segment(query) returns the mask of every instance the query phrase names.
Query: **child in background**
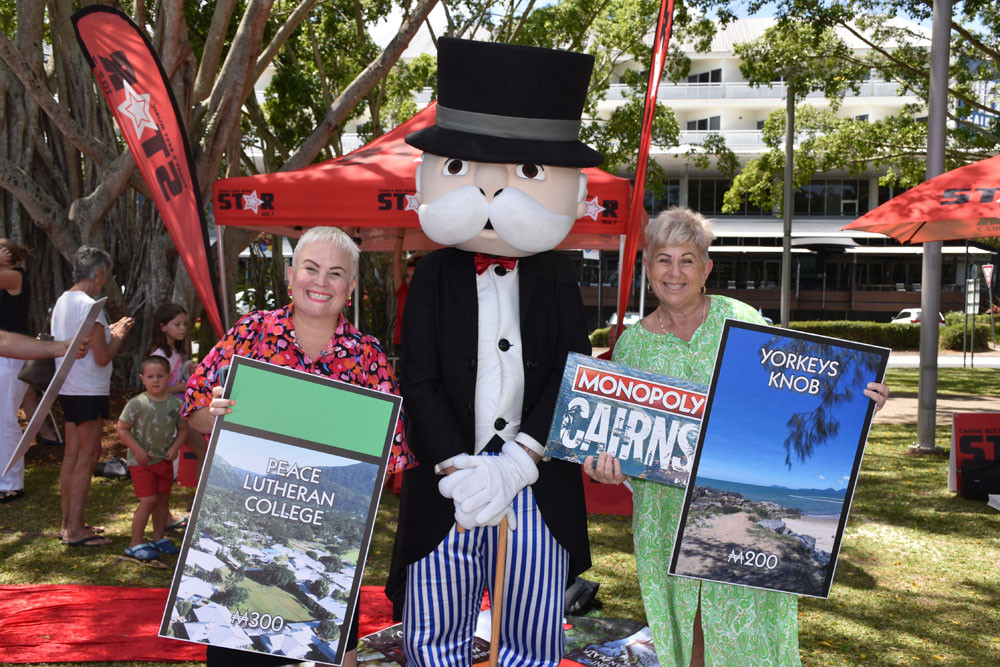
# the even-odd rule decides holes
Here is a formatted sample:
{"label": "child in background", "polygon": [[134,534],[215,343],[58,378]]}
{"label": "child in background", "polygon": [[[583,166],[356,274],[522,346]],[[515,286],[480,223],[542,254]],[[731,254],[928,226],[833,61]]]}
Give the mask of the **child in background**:
{"label": "child in background", "polygon": [[[149,356],[142,361],[140,378],[146,390],[129,401],[121,413],[116,429],[119,438],[128,449],[128,464],[136,496],[140,502],[133,516],[131,545],[125,551],[126,555],[143,561],[157,558],[160,553],[175,554],[180,550],[164,534],[169,513],[169,499],[174,477],[172,464],[187,436],[187,423],[181,416],[181,401],[168,393],[170,367],[163,356]],[[146,525],[151,516],[153,525],[153,541],[143,542]]]}
{"label": "child in background", "polygon": [[[153,324],[151,330],[151,342],[146,354],[165,357],[168,361],[170,372],[169,384],[167,391],[183,402],[186,383],[191,373],[192,363],[186,356],[186,340],[188,328],[188,317],[184,308],[177,304],[168,302],[159,306],[153,314]],[[186,444],[196,455],[199,472],[208,448],[205,437],[190,428]],[[187,516],[170,514],[167,529],[181,529],[186,525]]]}

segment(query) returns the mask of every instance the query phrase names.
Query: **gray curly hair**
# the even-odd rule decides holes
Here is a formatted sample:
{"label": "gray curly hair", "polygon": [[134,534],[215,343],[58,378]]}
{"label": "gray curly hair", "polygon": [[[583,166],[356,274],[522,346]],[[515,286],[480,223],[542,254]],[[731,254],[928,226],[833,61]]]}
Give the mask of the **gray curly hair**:
{"label": "gray curly hair", "polygon": [[701,251],[703,260],[707,261],[709,257],[708,252],[709,247],[716,237],[711,229],[710,222],[702,215],[688,208],[672,207],[662,212],[649,222],[645,230],[646,246],[647,252],[651,252],[658,248],[692,245]]}

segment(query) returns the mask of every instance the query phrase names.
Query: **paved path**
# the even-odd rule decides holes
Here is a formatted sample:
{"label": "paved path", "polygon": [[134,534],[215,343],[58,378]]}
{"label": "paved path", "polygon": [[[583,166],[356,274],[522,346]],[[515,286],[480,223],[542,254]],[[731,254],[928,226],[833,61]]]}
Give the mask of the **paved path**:
{"label": "paved path", "polygon": [[[979,368],[1000,368],[1000,350],[992,350],[988,352],[978,352],[974,355],[967,353],[963,356],[963,352],[945,351],[940,352],[938,356],[938,367],[964,367]],[[919,352],[912,351],[890,353],[889,367],[900,368],[919,368]]]}

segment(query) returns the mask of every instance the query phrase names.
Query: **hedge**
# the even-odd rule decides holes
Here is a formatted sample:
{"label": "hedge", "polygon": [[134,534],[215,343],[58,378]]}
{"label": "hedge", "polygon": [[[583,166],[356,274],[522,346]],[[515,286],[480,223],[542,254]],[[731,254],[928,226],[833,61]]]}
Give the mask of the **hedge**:
{"label": "hedge", "polygon": [[[899,324],[858,321],[810,321],[808,322],[791,322],[789,327],[796,330],[886,347],[896,350],[919,350],[920,336],[920,324]],[[961,321],[956,324],[948,324],[939,330],[939,349],[955,350],[962,351],[964,326]],[[975,351],[985,351],[989,349],[991,334],[989,322],[978,319],[975,328]]]}
{"label": "hedge", "polygon": [[[836,320],[838,321],[802,321],[790,323],[790,328],[795,330],[886,347],[896,350],[919,350],[920,336],[920,324],[897,324],[863,321]],[[964,322],[959,318],[957,323],[949,323],[940,329],[939,340],[941,349],[962,351],[963,347]],[[981,315],[976,318],[974,342],[976,351],[987,351],[992,338],[988,315]],[[593,347],[607,347],[609,327],[593,330],[589,337]]]}

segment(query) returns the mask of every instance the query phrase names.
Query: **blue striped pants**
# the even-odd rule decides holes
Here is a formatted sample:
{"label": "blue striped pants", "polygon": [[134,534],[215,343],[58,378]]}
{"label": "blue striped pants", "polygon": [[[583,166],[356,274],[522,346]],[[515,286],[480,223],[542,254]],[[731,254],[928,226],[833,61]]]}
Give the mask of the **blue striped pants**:
{"label": "blue striped pants", "polygon": [[[422,559],[408,566],[406,594],[403,616],[403,643],[408,665],[424,667],[472,666],[473,640],[485,585],[493,601],[498,527],[482,527],[460,533],[454,526],[436,549]],[[517,530],[508,534],[507,567],[504,583],[499,661],[504,667],[559,665],[564,651],[563,612],[569,556],[565,549],[552,537],[536,505],[532,491],[528,486],[514,499],[513,507],[517,517]]]}

